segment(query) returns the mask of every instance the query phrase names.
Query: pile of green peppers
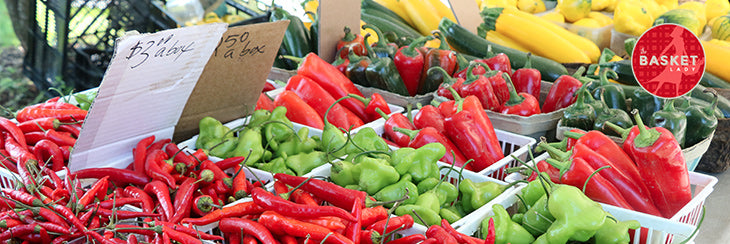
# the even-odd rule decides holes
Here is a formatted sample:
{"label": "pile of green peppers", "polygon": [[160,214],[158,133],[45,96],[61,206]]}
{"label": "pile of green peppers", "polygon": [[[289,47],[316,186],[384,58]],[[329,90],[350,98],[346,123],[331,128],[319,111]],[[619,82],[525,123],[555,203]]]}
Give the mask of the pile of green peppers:
{"label": "pile of green peppers", "polygon": [[[561,244],[571,242],[605,244],[630,243],[629,229],[637,229],[641,226],[638,221],[618,221],[607,212],[602,209],[601,205],[587,197],[580,189],[567,185],[549,183],[545,184],[535,179],[522,189],[519,198],[518,207],[515,214],[511,216],[503,205],[497,204],[493,206],[494,229],[496,233],[496,244],[510,243],[514,244],[529,243],[536,243]],[[482,236],[486,236],[489,223],[488,218],[482,221],[481,226]]]}
{"label": "pile of green peppers", "polygon": [[305,127],[295,132],[291,121],[285,116],[287,109],[281,106],[276,108],[271,112],[262,109],[255,111],[249,118],[248,122],[244,127],[231,129],[225,126],[219,121],[211,117],[205,117],[199,121],[199,135],[196,141],[196,147],[206,150],[209,155],[224,158],[241,156],[246,157],[245,165],[274,173],[284,173],[292,175],[303,175],[328,162],[326,153],[321,150],[320,138],[316,136],[309,136],[309,130]]}
{"label": "pile of green peppers", "polygon": [[[344,159],[333,163],[330,177],[332,182],[347,188],[361,190],[366,192],[380,203],[393,210],[395,214],[400,216],[408,214],[413,216],[415,222],[426,226],[439,225],[442,219],[446,219],[450,223],[456,222],[464,216],[489,202],[509,187],[495,182],[480,182],[476,183],[468,179],[464,179],[457,187],[441,178],[441,172],[452,169],[440,169],[437,162],[445,153],[445,147],[439,143],[430,143],[417,149],[411,148],[401,148],[391,151],[385,141],[371,128],[364,128],[348,138],[335,136],[343,133],[331,133],[330,137],[326,126],[323,135],[323,141],[336,142],[324,148],[332,148],[331,152],[340,156],[347,155]],[[455,201],[460,196],[461,201]]]}

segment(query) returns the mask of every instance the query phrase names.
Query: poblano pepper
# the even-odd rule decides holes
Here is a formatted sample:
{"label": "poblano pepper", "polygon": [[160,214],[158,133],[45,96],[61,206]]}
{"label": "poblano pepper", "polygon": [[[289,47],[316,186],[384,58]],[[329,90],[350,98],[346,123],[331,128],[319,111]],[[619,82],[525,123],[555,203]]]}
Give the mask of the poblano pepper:
{"label": "poblano pepper", "polygon": [[[642,121],[650,121],[653,113],[660,110],[664,104],[664,100],[647,92],[642,88],[636,88],[633,92],[626,94],[627,98],[632,100],[630,101],[631,109],[625,112],[630,113],[633,109],[637,109]],[[636,123],[636,121],[633,122]]]}
{"label": "poblano pepper", "polygon": [[372,63],[366,68],[366,77],[370,87],[378,88],[381,89],[405,96],[410,96],[404,82],[399,74],[394,62],[391,58],[387,58],[377,57],[367,41],[367,35],[365,41],[369,56]]}
{"label": "poblano pepper", "polygon": [[294,155],[288,156],[285,160],[287,167],[291,169],[295,172],[297,176],[300,176],[310,172],[313,169],[327,163],[326,154],[320,151],[313,151],[309,153],[301,153]]}
{"label": "poblano pepper", "polygon": [[651,119],[648,124],[648,126],[653,127],[662,127],[667,129],[672,133],[679,144],[681,148],[684,148],[685,139],[685,135],[687,130],[687,118],[684,112],[679,111],[675,109],[674,104],[676,100],[666,101],[662,110],[653,113]]}
{"label": "poblano pepper", "polygon": [[[380,201],[387,202],[393,201],[401,199],[408,194],[409,198],[402,202],[402,204],[416,204],[419,198],[419,194],[416,186],[411,181],[412,179],[410,175],[403,175],[397,183],[384,187],[373,196],[376,200]],[[386,207],[390,208],[395,204],[390,203],[385,205]]]}
{"label": "poblano pepper", "polygon": [[600,79],[600,85],[596,88],[592,90],[594,99],[599,100],[603,100],[609,108],[618,109],[625,111],[627,110],[626,101],[626,97],[623,89],[621,85],[614,83],[609,82],[608,75],[609,75],[614,79],[618,79],[618,74],[614,71],[610,69],[606,68],[601,72]]}
{"label": "poblano pepper", "polygon": [[580,189],[569,185],[555,185],[548,199],[548,208],[550,212],[556,219],[545,234],[548,243],[566,243],[570,240],[587,242],[603,224],[606,218],[606,214],[601,205],[587,197]]}
{"label": "poblano pepper", "polygon": [[380,190],[386,186],[396,183],[399,180],[400,176],[396,170],[391,166],[384,159],[374,158],[364,156],[358,158],[358,162],[354,167],[360,170],[360,178],[358,185],[370,195],[376,194]]}
{"label": "poblano pepper", "polygon": [[716,93],[712,90],[704,90],[707,91],[713,91],[714,99],[710,107],[703,107],[695,105],[689,105],[687,108],[679,109],[686,114],[687,122],[687,128],[692,128],[686,131],[685,140],[685,146],[690,147],[709,137],[715,130],[718,124],[718,120],[714,113],[714,111],[717,106],[718,98]]}
{"label": "poblano pepper", "polygon": [[[375,54],[378,58],[386,58],[393,59],[397,50],[398,49],[396,45],[392,45],[387,43],[386,39],[381,30],[373,25],[366,24],[362,26],[362,29],[370,29],[374,31],[377,36],[378,40],[372,47]],[[370,50],[367,51],[370,52]]]}
{"label": "poblano pepper", "polygon": [[610,122],[623,128],[628,129],[632,127],[633,123],[631,118],[625,111],[621,109],[611,108],[605,102],[605,92],[604,87],[599,87],[600,97],[599,102],[603,103],[603,108],[597,111],[597,116],[594,123],[593,130],[598,130],[608,135],[620,136],[619,134],[607,126],[605,126],[605,122]]}
{"label": "poblano pepper", "polygon": [[585,91],[585,86],[576,93],[577,98],[575,103],[565,109],[562,118],[562,126],[573,127],[588,130],[592,129],[595,119],[595,111],[593,107],[585,102],[587,98],[591,95]]}
{"label": "poblano pepper", "polygon": [[[513,222],[509,214],[503,206],[499,204],[494,204],[492,208],[494,215],[492,218],[494,219],[494,227],[496,234],[495,244],[505,244],[509,243],[514,244],[527,244],[532,243],[535,239],[527,230],[517,223]],[[488,224],[488,219],[486,219],[481,222],[482,236],[487,236]]]}

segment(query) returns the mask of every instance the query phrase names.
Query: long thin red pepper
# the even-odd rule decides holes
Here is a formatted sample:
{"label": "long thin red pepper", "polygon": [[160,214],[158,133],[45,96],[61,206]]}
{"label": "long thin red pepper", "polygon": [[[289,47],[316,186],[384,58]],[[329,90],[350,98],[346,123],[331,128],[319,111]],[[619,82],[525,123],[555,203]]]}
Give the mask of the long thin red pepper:
{"label": "long thin red pepper", "polygon": [[324,123],[322,118],[313,107],[309,105],[301,98],[295,92],[286,90],[279,94],[274,101],[275,106],[283,106],[287,108],[286,117],[293,122],[309,126],[315,128],[319,129],[323,129]]}
{"label": "long thin red pepper", "polygon": [[441,226],[444,230],[455,238],[458,242],[458,243],[473,244],[482,244],[483,240],[464,234],[457,231],[456,231],[446,219],[442,219],[441,222]]}
{"label": "long thin red pepper", "polygon": [[51,140],[59,146],[74,146],[76,139],[72,137],[51,129],[52,130],[47,130],[43,132],[39,131],[25,133],[24,135],[28,144],[33,145],[39,141],[45,139]]}
{"label": "long thin red pepper", "polygon": [[141,200],[142,204],[142,208],[144,212],[152,212],[154,208],[154,204],[152,198],[143,190],[134,186],[126,186],[123,191],[126,197],[133,197]]}
{"label": "long thin red pepper", "polygon": [[316,240],[324,240],[325,243],[344,244],[354,243],[353,241],[338,233],[332,232],[328,229],[317,225],[311,224],[286,217],[273,211],[265,211],[259,218],[259,222],[278,235],[291,235],[297,237],[305,237],[309,236]]}
{"label": "long thin red pepper", "polygon": [[64,133],[70,133],[73,138],[78,138],[81,129],[80,125],[72,124],[61,124],[58,129],[55,129],[59,132]]}
{"label": "long thin red pepper", "polygon": [[75,227],[79,230],[85,231],[86,227],[79,219],[70,209],[65,206],[58,204],[51,204],[51,209],[66,219],[71,225]]}
{"label": "long thin red pepper", "polygon": [[47,139],[44,139],[35,144],[33,148],[34,154],[37,158],[43,162],[51,162],[51,169],[54,171],[58,171],[62,169],[65,164],[65,159],[61,150],[58,145]]}
{"label": "long thin red pepper", "polygon": [[[11,172],[18,173],[17,164],[17,163],[12,160],[10,154],[4,149],[0,149],[0,167],[2,167],[11,171]],[[4,148],[4,144],[3,142],[3,146]],[[0,138],[2,137],[1,135]]]}
{"label": "long thin red pepper", "polygon": [[33,154],[24,147],[19,144],[12,138],[10,134],[4,132],[5,148],[9,155],[11,159],[17,163],[16,167],[23,184],[30,186],[35,185],[35,181],[30,173],[28,166],[32,165],[36,165],[38,161]]}
{"label": "long thin red pepper", "polygon": [[351,211],[352,215],[357,219],[346,226],[345,235],[356,244],[359,244],[360,242],[359,238],[362,226],[362,201],[356,201]]}
{"label": "long thin red pepper", "polygon": [[644,184],[648,187],[650,195],[661,213],[666,218],[670,218],[686,205],[692,198],[692,194],[686,162],[682,153],[682,150],[672,133],[668,130],[662,127],[646,128],[638,113],[634,114],[637,125],[631,128],[625,141],[623,147],[626,152],[636,163],[639,170],[642,174]]}
{"label": "long thin red pepper", "polygon": [[419,148],[430,143],[441,143],[446,149],[446,153],[440,160],[447,163],[452,164],[458,167],[463,167],[467,160],[463,154],[456,145],[455,145],[444,135],[440,133],[433,127],[427,127],[416,131],[399,128],[395,128],[394,130],[407,135],[411,138],[411,140],[407,147],[415,148]]}
{"label": "long thin red pepper", "polygon": [[[317,83],[310,79],[302,75],[295,75],[290,78],[285,89],[294,92],[316,111],[324,119],[325,114],[330,106],[335,103],[336,99]],[[326,119],[331,123],[339,128],[348,129],[352,126],[354,128],[358,127],[364,124],[361,118],[346,107],[339,103],[338,102],[331,110]],[[367,117],[364,111],[365,107],[363,103],[362,108],[363,116]],[[348,99],[343,100],[347,101]]]}
{"label": "long thin red pepper", "polygon": [[207,240],[223,240],[223,237],[216,235],[214,235],[203,232],[193,229],[193,228],[178,224],[168,222],[164,221],[154,221],[152,224],[156,225],[165,226],[166,228],[173,229],[191,236],[198,236],[202,239]]}
{"label": "long thin red pepper", "polygon": [[180,222],[196,225],[206,225],[218,221],[223,218],[236,217],[240,217],[245,215],[262,213],[264,210],[262,207],[251,201],[247,201],[236,204],[232,206],[226,206],[220,209],[215,210],[210,212],[204,216],[200,218],[185,218]]}
{"label": "long thin red pepper", "polygon": [[[222,170],[226,170],[235,166],[236,165],[238,165],[245,160],[245,157],[241,156],[237,157],[233,157],[221,160],[222,161],[215,162],[215,165]],[[203,159],[201,162],[204,161]]]}
{"label": "long thin red pepper", "polygon": [[34,233],[39,233],[42,228],[40,225],[36,224],[25,224],[27,225],[22,225],[16,226],[0,233],[0,241],[6,241],[6,242],[10,239],[15,236],[21,236]]}
{"label": "long thin red pepper", "polygon": [[635,210],[633,208],[625,199],[614,185],[599,174],[595,174],[589,179],[592,173],[597,169],[592,168],[583,158],[573,158],[567,162],[561,162],[552,159],[548,159],[547,162],[552,165],[561,170],[560,183],[574,186],[582,189],[585,185],[585,195],[598,202],[604,203],[631,210]]}
{"label": "long thin red pepper", "polygon": [[240,199],[246,196],[250,191],[253,187],[246,177],[245,173],[241,165],[236,165],[232,168],[238,173],[232,179],[231,195],[233,195],[236,199]]}
{"label": "long thin red pepper", "polygon": [[[404,216],[391,217],[390,219],[386,219],[378,221],[370,225],[365,228],[367,230],[371,230],[376,231],[383,234],[392,232],[398,229],[409,229],[414,225],[414,221],[413,217],[409,215],[402,215]],[[385,227],[387,222],[387,228]]]}
{"label": "long thin red pepper", "polygon": [[48,117],[52,117],[57,119],[63,122],[76,122],[84,120],[88,112],[84,110],[78,109],[58,109],[38,108],[34,108],[29,106],[24,108],[17,113],[16,117],[17,121],[22,122],[40,118]]}
{"label": "long thin red pepper", "polygon": [[[100,208],[104,208],[108,209],[121,207],[121,206],[129,204],[130,205],[136,205],[141,206],[143,201],[142,199],[129,197],[116,197],[107,200],[101,201],[97,203]],[[86,209],[88,209],[92,207],[90,204]]]}
{"label": "long thin red pepper", "polygon": [[76,210],[80,210],[84,208],[93,201],[100,191],[103,191],[104,196],[105,195],[108,188],[108,176],[100,179],[87,191],[82,195],[76,203]]}
{"label": "long thin red pepper", "polygon": [[176,192],[175,199],[173,203],[174,213],[168,222],[176,223],[180,222],[184,217],[189,217],[190,214],[194,191],[198,189],[198,185],[195,179],[191,178],[187,178],[179,187]]}
{"label": "long thin red pepper", "polygon": [[150,151],[145,160],[145,171],[147,175],[154,180],[163,181],[169,186],[173,188],[176,186],[174,178],[168,173],[164,171],[160,166],[160,164],[164,164],[163,160],[167,159],[167,154],[163,151],[159,149],[154,150]]}
{"label": "long thin red pepper", "polygon": [[79,179],[93,178],[98,179],[104,177],[108,177],[109,181],[120,187],[124,186],[128,184],[139,185],[144,185],[148,183],[149,179],[146,175],[137,173],[139,172],[124,169],[112,168],[87,168],[72,173],[72,175]]}
{"label": "long thin red pepper", "polygon": [[159,204],[160,204],[160,208],[159,212],[163,213],[163,220],[167,220],[171,219],[172,215],[174,214],[174,210],[167,185],[161,181],[157,180],[153,180],[153,181],[147,184],[144,188],[145,192],[151,195],[155,195]]}
{"label": "long thin red pepper", "polygon": [[[298,74],[308,77],[314,81],[332,96],[335,100],[351,94],[355,94],[360,96],[364,96],[345,75],[340,72],[333,66],[322,59],[314,53],[310,53],[304,57],[297,70]],[[362,119],[367,118],[365,111],[365,105],[355,99],[346,99],[341,102],[343,106],[355,114]]]}
{"label": "long thin red pepper", "polygon": [[24,133],[34,131],[42,131],[52,129],[58,129],[61,124],[61,122],[57,119],[49,117],[44,118],[40,118],[32,120],[27,121],[17,124],[17,127]]}
{"label": "long thin red pepper", "polygon": [[248,219],[242,218],[222,218],[219,223],[219,227],[223,233],[232,233],[236,234],[243,233],[251,235],[256,237],[260,241],[265,244],[272,244],[279,243],[273,236],[269,230],[264,226],[259,223],[253,221]]}
{"label": "long thin red pepper", "polygon": [[5,118],[1,117],[0,118],[0,131],[4,131],[10,134],[14,140],[23,146],[27,144],[24,135],[23,131],[13,122]]}
{"label": "long thin red pepper", "polygon": [[297,186],[301,185],[300,189],[313,194],[319,198],[335,206],[345,209],[351,209],[355,201],[362,201],[367,198],[367,193],[360,191],[345,188],[330,182],[322,181],[322,180],[277,173],[274,178],[285,183],[286,184],[292,186]]}
{"label": "long thin red pepper", "polygon": [[485,238],[484,244],[495,244],[496,242],[496,233],[494,221],[494,218],[490,218],[488,222],[488,228],[487,235]]}
{"label": "long thin red pepper", "polygon": [[136,146],[133,150],[133,160],[134,170],[139,173],[145,174],[145,161],[147,154],[147,149],[155,140],[155,135],[150,136],[145,138],[139,141]]}
{"label": "long thin red pepper", "polygon": [[181,244],[202,244],[202,241],[197,238],[187,234],[165,226],[163,226],[163,233],[168,234],[169,238]]}
{"label": "long thin red pepper", "polygon": [[385,207],[379,205],[374,207],[364,208],[362,211],[362,215],[360,221],[362,222],[361,225],[366,227],[371,225],[376,222],[387,218],[388,216],[388,210],[384,208]]}
{"label": "long thin red pepper", "polygon": [[312,218],[324,216],[332,216],[341,218],[348,221],[356,221],[355,217],[348,212],[340,208],[331,206],[312,206],[300,204],[284,200],[283,198],[276,196],[267,191],[262,188],[254,188],[251,193],[253,199],[256,204],[267,210],[272,210],[287,216],[307,218]]}

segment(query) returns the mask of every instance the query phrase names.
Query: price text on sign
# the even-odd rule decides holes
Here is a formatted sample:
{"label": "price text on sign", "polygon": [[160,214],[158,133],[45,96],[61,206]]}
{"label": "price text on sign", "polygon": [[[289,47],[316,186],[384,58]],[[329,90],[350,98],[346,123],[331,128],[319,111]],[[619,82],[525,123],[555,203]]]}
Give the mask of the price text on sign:
{"label": "price text on sign", "polygon": [[222,39],[219,43],[214,52],[214,56],[218,57],[219,56],[232,59],[245,57],[248,56],[250,57],[265,53],[265,49],[266,45],[251,44],[250,36],[250,32],[245,32],[241,34],[233,34],[225,36]]}
{"label": "price text on sign", "polygon": [[183,43],[176,39],[174,34],[169,35],[159,39],[147,40],[141,40],[131,47],[129,55],[125,58],[129,60],[131,70],[147,62],[153,62],[158,59],[165,58],[173,58],[172,61],[176,61],[180,56],[187,52],[193,51],[195,42],[193,41],[187,43],[183,42]]}

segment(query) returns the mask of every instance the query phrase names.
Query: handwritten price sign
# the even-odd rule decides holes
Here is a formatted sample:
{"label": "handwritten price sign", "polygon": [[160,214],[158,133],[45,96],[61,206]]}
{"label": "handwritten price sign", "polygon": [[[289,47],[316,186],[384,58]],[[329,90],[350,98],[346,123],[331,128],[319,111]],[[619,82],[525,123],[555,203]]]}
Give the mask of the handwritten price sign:
{"label": "handwritten price sign", "polygon": [[214,52],[215,57],[221,56],[224,58],[228,58],[232,59],[246,57],[251,57],[265,53],[266,44],[252,44],[250,38],[251,33],[247,31],[240,34],[232,34],[224,35],[223,39],[216,48]]}
{"label": "handwritten price sign", "polygon": [[140,40],[130,48],[130,52],[126,59],[130,61],[130,68],[134,69],[151,59],[168,58],[172,58],[172,61],[176,61],[183,54],[194,50],[195,41],[182,42],[174,38],[176,34],[172,33],[159,39],[148,40],[144,41]]}

